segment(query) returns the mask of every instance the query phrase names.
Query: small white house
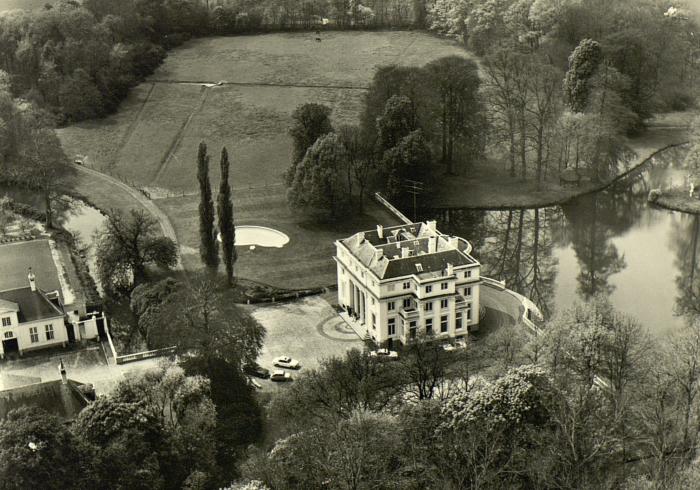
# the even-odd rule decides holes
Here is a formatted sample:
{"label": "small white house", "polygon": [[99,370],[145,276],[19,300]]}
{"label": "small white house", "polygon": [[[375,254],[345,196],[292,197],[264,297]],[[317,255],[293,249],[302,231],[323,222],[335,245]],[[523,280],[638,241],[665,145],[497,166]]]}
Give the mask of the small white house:
{"label": "small white house", "polygon": [[4,358],[8,354],[15,352],[21,355],[26,352],[49,347],[64,346],[68,343],[86,338],[98,338],[97,326],[94,318],[89,321],[68,321],[68,317],[65,313],[58,292],[45,292],[37,287],[36,279],[34,274],[30,268],[27,276],[28,286],[0,291],[0,358]]}

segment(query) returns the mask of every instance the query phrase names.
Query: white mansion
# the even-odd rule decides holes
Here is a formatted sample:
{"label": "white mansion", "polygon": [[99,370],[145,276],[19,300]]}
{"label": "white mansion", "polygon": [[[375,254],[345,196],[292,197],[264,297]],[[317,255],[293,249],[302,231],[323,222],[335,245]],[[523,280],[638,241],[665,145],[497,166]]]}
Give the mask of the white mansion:
{"label": "white mansion", "polygon": [[478,328],[479,309],[480,263],[470,255],[471,245],[465,239],[441,234],[436,228],[435,220],[384,228],[380,225],[374,230],[357,233],[348,238],[336,241],[337,255],[333,258],[337,261],[338,302],[361,328],[366,337],[381,345],[405,344],[418,335],[423,333],[450,338],[466,335],[469,330]]}

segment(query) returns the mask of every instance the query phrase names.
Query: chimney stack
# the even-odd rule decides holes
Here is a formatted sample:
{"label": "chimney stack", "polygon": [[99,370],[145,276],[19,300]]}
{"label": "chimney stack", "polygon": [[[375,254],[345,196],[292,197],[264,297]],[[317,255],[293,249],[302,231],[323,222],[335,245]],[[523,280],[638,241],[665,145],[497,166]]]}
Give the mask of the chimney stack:
{"label": "chimney stack", "polygon": [[459,238],[455,236],[450,236],[448,240],[449,245],[453,248],[455,249],[459,249]]}
{"label": "chimney stack", "polygon": [[453,264],[449,263],[447,263],[446,271],[446,275],[450,276],[454,274],[454,269]]}
{"label": "chimney stack", "polygon": [[428,229],[433,232],[437,232],[437,224],[436,220],[430,220],[432,221],[427,221],[426,224]]}
{"label": "chimney stack", "polygon": [[65,367],[62,358],[61,358],[59,366],[59,370],[61,375],[62,384],[67,384],[67,375]]}
{"label": "chimney stack", "polygon": [[410,256],[408,247],[402,247],[401,250],[401,258],[407,258]]}
{"label": "chimney stack", "polygon": [[383,239],[384,237],[383,230],[383,226],[379,224],[378,224],[376,228],[379,239]]}
{"label": "chimney stack", "polygon": [[36,291],[36,287],[35,276],[30,266],[28,270],[28,279],[30,287],[32,291]]}
{"label": "chimney stack", "polygon": [[432,254],[437,252],[437,236],[432,236],[428,237],[428,253]]}

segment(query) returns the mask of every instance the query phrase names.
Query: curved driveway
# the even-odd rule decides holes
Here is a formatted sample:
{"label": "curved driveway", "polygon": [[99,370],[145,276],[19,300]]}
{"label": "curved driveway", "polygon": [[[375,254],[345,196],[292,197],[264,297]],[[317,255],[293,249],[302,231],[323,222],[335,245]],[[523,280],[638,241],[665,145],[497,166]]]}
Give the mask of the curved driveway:
{"label": "curved driveway", "polygon": [[[119,180],[108,175],[82,165],[74,165],[79,172],[103,180],[129,194],[130,197],[137,202],[151,214],[158,222],[161,228],[163,235],[170,239],[179,247],[175,232],[171,222],[165,213],[149,199],[138,190],[131,187]],[[178,253],[178,262],[176,269],[184,269]]]}

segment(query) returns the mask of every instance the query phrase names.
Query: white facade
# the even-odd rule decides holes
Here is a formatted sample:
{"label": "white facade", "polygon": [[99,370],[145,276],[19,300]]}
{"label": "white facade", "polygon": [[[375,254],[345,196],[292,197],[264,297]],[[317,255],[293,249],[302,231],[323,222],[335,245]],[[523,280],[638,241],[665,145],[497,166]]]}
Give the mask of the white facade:
{"label": "white facade", "polygon": [[471,246],[466,240],[441,234],[435,227],[435,221],[388,228],[377,227],[376,231],[361,232],[347,239],[336,242],[337,252],[335,259],[337,263],[338,303],[354,318],[362,333],[379,344],[407,343],[418,335],[427,334],[447,338],[461,337],[479,326],[480,263],[470,256]]}

